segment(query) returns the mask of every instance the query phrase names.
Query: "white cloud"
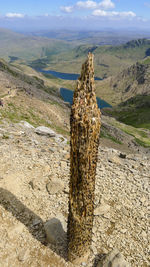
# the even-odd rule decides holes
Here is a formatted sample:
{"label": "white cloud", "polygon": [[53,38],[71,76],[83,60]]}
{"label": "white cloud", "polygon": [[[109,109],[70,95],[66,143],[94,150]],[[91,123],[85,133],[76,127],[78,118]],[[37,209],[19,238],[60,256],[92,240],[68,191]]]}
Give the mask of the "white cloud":
{"label": "white cloud", "polygon": [[90,0],[87,1],[79,1],[75,3],[77,4],[70,6],[65,6],[61,7],[61,10],[66,13],[70,13],[76,10],[92,9],[93,10],[92,15],[99,17],[106,17],[115,19],[126,18],[131,19],[137,16],[136,15],[134,12],[130,11],[123,12],[109,11],[107,10],[115,8],[115,4],[110,0],[103,0],[98,3],[94,1]]}
{"label": "white cloud", "polygon": [[111,9],[115,7],[115,4],[110,0],[104,0],[98,3],[94,1],[78,1],[74,7],[86,9],[93,9],[100,8],[105,10],[106,9]]}
{"label": "white cloud", "polygon": [[11,18],[24,18],[24,14],[18,13],[8,13],[4,16],[6,17]]}
{"label": "white cloud", "polygon": [[97,8],[98,4],[96,2],[92,1],[79,1],[76,3],[76,7],[86,9],[93,9]]}
{"label": "white cloud", "polygon": [[136,17],[136,14],[134,12],[130,11],[126,12],[118,12],[119,14],[119,16],[124,17],[133,17],[131,18]]}
{"label": "white cloud", "polygon": [[108,11],[106,11],[98,9],[96,10],[94,10],[92,14],[95,16],[104,17],[109,17],[124,18],[132,18],[136,17],[136,14],[133,12],[132,11],[124,12]]}
{"label": "white cloud", "polygon": [[102,9],[106,9],[104,10],[108,9],[111,9],[115,7],[115,4],[110,0],[103,0],[103,1],[98,4],[98,6]]}
{"label": "white cloud", "polygon": [[103,10],[98,9],[98,10],[93,11],[92,15],[93,14],[95,16],[105,17],[108,16],[108,12],[107,12]]}
{"label": "white cloud", "polygon": [[73,12],[74,6],[63,6],[59,9],[62,9],[60,10],[66,13],[70,13]]}
{"label": "white cloud", "polygon": [[60,8],[63,12],[68,13],[70,13],[77,9],[96,9],[100,8],[105,10],[106,9],[111,9],[115,7],[115,4],[110,0],[104,0],[98,3],[94,1],[90,0],[86,1],[78,1],[75,5],[71,6],[63,6]]}

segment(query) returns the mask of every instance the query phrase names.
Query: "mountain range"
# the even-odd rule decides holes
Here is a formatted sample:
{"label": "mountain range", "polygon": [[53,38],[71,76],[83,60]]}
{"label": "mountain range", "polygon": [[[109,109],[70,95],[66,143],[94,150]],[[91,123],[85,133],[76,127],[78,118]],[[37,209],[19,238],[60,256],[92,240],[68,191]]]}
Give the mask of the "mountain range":
{"label": "mountain range", "polygon": [[[125,132],[138,139],[146,146],[149,144],[148,138],[149,134],[143,130],[138,131],[137,127],[150,130],[150,114],[149,110],[150,96],[150,56],[150,39],[137,39],[118,46],[104,45],[105,46],[87,44],[77,45],[65,41],[33,36],[27,36],[1,29],[0,32],[0,55],[7,59],[7,63],[3,60],[0,61],[0,71],[2,76],[2,80],[7,81],[5,85],[1,80],[0,84],[1,88],[0,97],[8,102],[11,100],[11,103],[5,105],[4,109],[1,109],[1,116],[14,120],[18,120],[24,117],[30,122],[36,125],[42,121],[46,125],[59,129],[63,132],[67,130],[62,123],[58,124],[50,119],[49,113],[51,114],[57,110],[62,104],[65,114],[69,114],[68,107],[64,105],[59,95],[59,87],[66,87],[72,90],[75,86],[75,81],[66,81],[56,78],[51,75],[43,75],[34,69],[38,67],[46,69],[51,69],[63,72],[76,73],[80,73],[80,68],[88,52],[94,53],[95,57],[95,72],[96,76],[105,78],[101,81],[96,81],[96,89],[97,95],[112,105],[112,109],[104,109],[102,114],[109,116],[112,126],[124,130],[124,127],[110,119],[114,117],[121,123],[125,123]],[[107,126],[102,135],[107,138],[116,141],[121,139],[116,139],[115,134],[110,133]],[[40,111],[42,106],[46,106],[47,114]],[[11,91],[10,98],[7,91]],[[7,89],[7,86],[13,89],[11,90]],[[128,128],[128,125],[134,128],[135,129]],[[22,101],[23,97],[27,101]],[[37,104],[37,98],[40,104]],[[52,111],[54,107],[55,111]]]}

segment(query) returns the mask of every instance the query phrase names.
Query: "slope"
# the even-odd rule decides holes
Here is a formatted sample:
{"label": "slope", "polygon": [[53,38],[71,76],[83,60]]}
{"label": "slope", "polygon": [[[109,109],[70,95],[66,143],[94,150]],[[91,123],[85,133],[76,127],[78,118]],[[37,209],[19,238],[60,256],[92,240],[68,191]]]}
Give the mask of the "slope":
{"label": "slope", "polygon": [[60,133],[69,134],[66,126],[66,121],[68,121],[69,111],[59,96],[58,90],[59,86],[53,86],[55,85],[48,86],[45,81],[40,78],[34,74],[33,76],[24,74],[22,71],[9,65],[4,61],[0,60],[0,97],[4,104],[4,105],[0,110],[0,120],[6,119],[13,122],[18,122],[22,120],[26,120],[27,122],[31,123],[35,126],[43,125],[48,126],[56,130]]}
{"label": "slope", "polygon": [[[107,91],[107,87],[111,93],[113,108],[108,110],[108,109],[105,110],[105,114],[108,114],[114,117],[118,120],[126,124],[131,125],[135,127],[140,128],[150,129],[150,64],[147,64],[150,58],[146,58],[143,62],[139,63],[139,62],[133,65],[116,76],[115,77],[111,77],[99,83],[98,91],[101,95],[103,88]],[[144,132],[143,135],[144,137]],[[146,137],[146,132],[145,135]]]}
{"label": "slope", "polygon": [[[0,230],[0,266],[19,266],[45,267],[49,266],[58,267],[74,267],[66,258],[66,234],[68,211],[69,157],[69,144],[48,136],[37,134],[34,126],[44,125],[52,128],[58,132],[68,136],[69,132],[69,110],[59,97],[57,88],[49,88],[41,78],[33,71],[32,76],[27,75],[21,70],[1,60],[0,67],[0,96],[4,102],[4,107],[0,106]],[[148,183],[150,164],[150,157],[136,145],[136,152],[133,147],[123,150],[122,146],[112,149],[112,143],[107,139],[106,143],[101,139],[99,149],[95,190],[95,204],[94,223],[90,257],[87,267],[93,267],[97,261],[97,255],[103,256],[112,250],[117,245],[118,249],[123,253],[127,261],[134,267],[148,267],[148,218],[147,214],[148,206]],[[58,244],[52,244],[47,240],[44,225],[53,218],[57,218],[63,227],[63,235],[59,236]],[[125,127],[112,118],[102,118],[104,129],[110,127],[110,122],[121,127]],[[116,127],[111,127],[111,131],[118,132]],[[127,140],[127,134],[119,135]],[[120,153],[118,148],[122,149],[125,154]],[[132,138],[129,143],[133,145]],[[104,146],[109,144],[110,148]],[[28,121],[30,125],[23,121]]]}
{"label": "slope", "polygon": [[115,76],[110,77],[102,81],[99,81],[97,85],[97,94],[102,97],[102,94],[106,94],[105,98],[104,99],[108,97],[107,101],[113,105],[118,104],[127,100],[132,97],[136,96],[137,95],[150,95],[150,64],[145,64],[149,62],[147,57],[144,61],[140,62],[138,62],[119,73]]}
{"label": "slope", "polygon": [[41,58],[41,57],[45,56],[47,50],[51,53],[57,54],[59,50],[59,52],[63,52],[69,49],[71,46],[70,44],[64,41],[57,40],[53,39],[31,36],[26,36],[22,34],[19,34],[9,30],[5,29],[0,29],[0,57],[2,57],[7,60],[11,59],[11,60],[15,59],[22,60],[33,60],[37,58]]}
{"label": "slope", "polygon": [[71,50],[65,52],[61,52],[56,55],[52,55],[47,49],[47,51],[44,58],[39,59],[41,64],[46,64],[47,68],[59,71],[75,73],[79,73],[82,62],[84,62],[88,52],[94,53],[95,57],[95,72],[96,76],[105,78],[109,76],[114,75],[119,72],[135,63],[139,60],[143,59],[149,55],[150,44],[150,40],[146,39],[140,39],[138,40],[134,40],[127,43],[123,45],[115,46],[103,45],[105,46],[95,45],[83,45],[77,46]]}

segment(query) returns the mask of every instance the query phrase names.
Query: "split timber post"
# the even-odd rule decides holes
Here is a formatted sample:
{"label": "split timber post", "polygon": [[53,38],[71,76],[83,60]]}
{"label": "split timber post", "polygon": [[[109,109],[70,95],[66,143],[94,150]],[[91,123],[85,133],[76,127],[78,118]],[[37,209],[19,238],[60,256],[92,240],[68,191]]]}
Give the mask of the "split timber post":
{"label": "split timber post", "polygon": [[69,210],[67,234],[68,240],[68,260],[79,266],[80,262],[85,261],[89,255],[92,236],[94,205],[95,184],[95,180],[98,150],[100,131],[100,111],[97,106],[94,81],[94,77],[93,56],[90,52],[86,61],[82,66],[81,76],[79,77],[73,99],[73,104],[71,110],[70,124],[71,126],[71,137],[70,144],[71,148],[70,157],[70,173],[69,196]]}

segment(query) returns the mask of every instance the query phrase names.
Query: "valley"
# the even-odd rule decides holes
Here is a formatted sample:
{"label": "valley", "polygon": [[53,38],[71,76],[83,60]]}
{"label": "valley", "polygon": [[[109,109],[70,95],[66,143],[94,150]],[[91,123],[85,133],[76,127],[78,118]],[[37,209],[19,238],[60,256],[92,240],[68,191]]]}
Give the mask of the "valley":
{"label": "valley", "polygon": [[[40,33],[29,36],[1,29],[0,34],[0,138],[0,226],[1,241],[0,248],[0,267],[10,266],[73,267],[71,263],[67,262],[66,235],[68,208],[68,188],[70,172],[70,107],[69,100],[62,98],[61,89],[67,89],[72,96],[76,83],[76,79],[81,70],[81,66],[90,51],[94,52],[95,64],[95,76],[103,80],[95,79],[96,95],[110,105],[101,109],[101,127],[96,180],[94,224],[90,259],[86,267],[95,267],[98,260],[114,248],[118,248],[132,267],[148,267],[148,192],[150,148],[150,40],[143,38],[134,40],[124,37],[114,46],[114,40],[111,44],[111,34],[102,38],[101,44],[99,44],[100,35],[96,37],[96,33],[82,35],[82,40],[77,40],[77,33],[69,39],[68,35],[62,37],[56,32],[52,40],[47,32],[43,37]],[[61,242],[52,244],[48,242],[45,232],[46,222],[55,217],[63,224],[63,236]],[[67,75],[67,80],[55,76],[56,72]],[[91,43],[95,35],[94,43]]]}

